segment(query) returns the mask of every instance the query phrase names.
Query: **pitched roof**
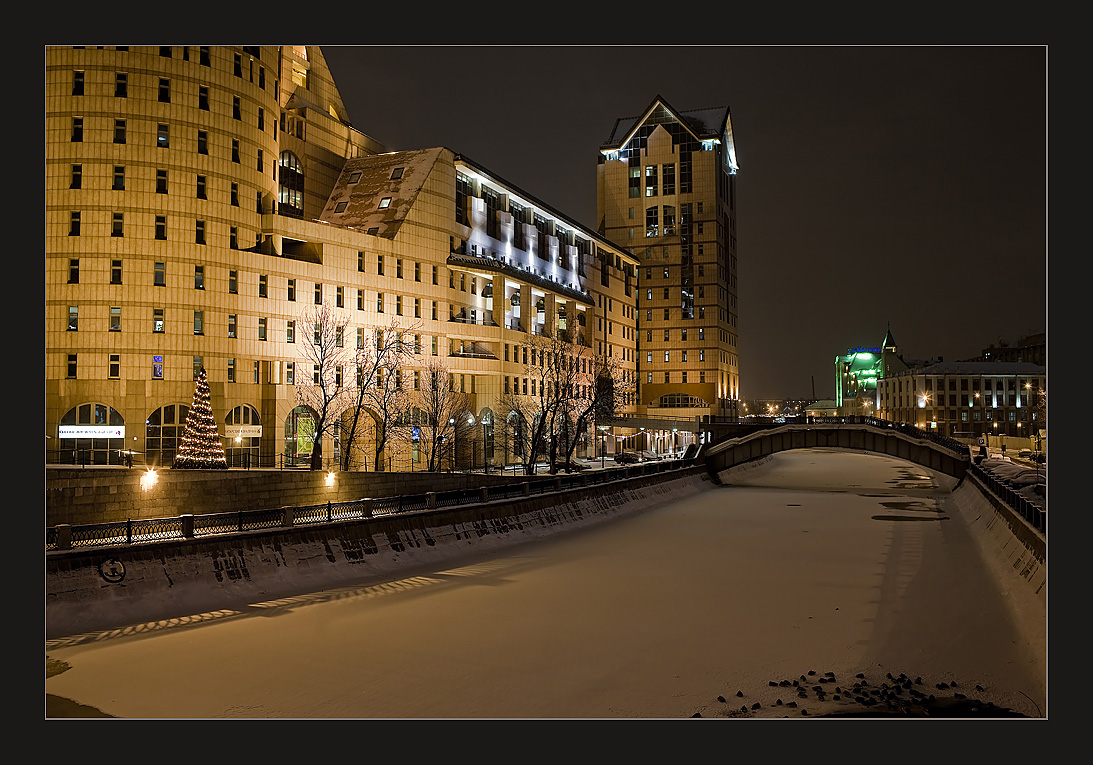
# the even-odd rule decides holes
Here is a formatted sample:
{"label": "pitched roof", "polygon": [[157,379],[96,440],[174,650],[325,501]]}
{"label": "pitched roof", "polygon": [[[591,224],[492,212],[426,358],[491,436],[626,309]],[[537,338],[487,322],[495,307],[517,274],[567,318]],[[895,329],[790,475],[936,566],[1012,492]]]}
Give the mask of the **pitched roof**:
{"label": "pitched roof", "polygon": [[609,136],[601,145],[601,149],[615,149],[620,148],[627,143],[635,131],[653,117],[666,115],[673,118],[688,129],[698,140],[707,139],[720,139],[723,132],[727,134],[728,150],[735,163],[735,153],[732,144],[732,133],[728,107],[712,107],[682,111],[673,108],[659,93],[639,116],[623,117],[617,118]]}

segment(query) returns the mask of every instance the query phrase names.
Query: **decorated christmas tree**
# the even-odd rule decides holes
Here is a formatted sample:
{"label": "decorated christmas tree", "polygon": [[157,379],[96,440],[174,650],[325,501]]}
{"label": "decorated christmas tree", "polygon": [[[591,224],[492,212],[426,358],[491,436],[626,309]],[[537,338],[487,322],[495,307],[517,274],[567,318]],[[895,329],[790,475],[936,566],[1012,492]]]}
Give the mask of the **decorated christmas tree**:
{"label": "decorated christmas tree", "polygon": [[210,392],[205,369],[203,367],[196,382],[192,405],[188,412],[180,445],[172,466],[173,469],[227,469],[227,464],[224,450],[211,409]]}

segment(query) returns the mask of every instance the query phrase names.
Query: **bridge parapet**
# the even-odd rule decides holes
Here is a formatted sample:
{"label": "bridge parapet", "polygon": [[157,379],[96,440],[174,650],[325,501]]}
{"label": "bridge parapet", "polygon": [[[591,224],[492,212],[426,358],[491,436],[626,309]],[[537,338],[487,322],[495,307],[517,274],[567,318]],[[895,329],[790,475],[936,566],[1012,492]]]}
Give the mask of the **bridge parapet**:
{"label": "bridge parapet", "polygon": [[851,449],[897,457],[958,478],[964,478],[970,459],[968,447],[958,442],[933,436],[920,430],[868,418],[861,418],[848,422],[848,417],[837,420],[804,424],[788,424],[712,445],[703,454],[708,469],[714,477],[727,469],[783,451],[810,448],[836,448]]}

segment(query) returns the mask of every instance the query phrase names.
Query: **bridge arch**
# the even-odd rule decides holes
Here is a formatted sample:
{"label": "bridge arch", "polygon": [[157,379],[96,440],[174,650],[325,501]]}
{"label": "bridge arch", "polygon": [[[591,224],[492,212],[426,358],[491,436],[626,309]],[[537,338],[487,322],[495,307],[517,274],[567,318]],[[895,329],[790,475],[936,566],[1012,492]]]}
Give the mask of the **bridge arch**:
{"label": "bridge arch", "polygon": [[715,477],[724,471],[742,464],[792,449],[829,448],[853,449],[900,458],[960,479],[964,478],[970,458],[966,447],[957,442],[942,443],[926,434],[886,425],[861,422],[845,424],[789,424],[721,442],[706,449],[704,455],[707,469]]}

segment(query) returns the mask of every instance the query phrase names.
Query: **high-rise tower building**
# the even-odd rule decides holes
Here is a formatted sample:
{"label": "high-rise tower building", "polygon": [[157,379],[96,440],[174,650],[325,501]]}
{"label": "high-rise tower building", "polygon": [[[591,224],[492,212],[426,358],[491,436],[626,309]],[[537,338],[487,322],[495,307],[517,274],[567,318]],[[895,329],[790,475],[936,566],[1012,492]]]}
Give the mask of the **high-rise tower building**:
{"label": "high-rise tower building", "polygon": [[736,416],[740,390],[737,332],[736,159],[728,107],[679,111],[658,95],[639,116],[617,119],[608,139],[600,147],[598,169],[598,220],[603,237],[633,252],[638,260],[638,351],[639,413],[649,416]]}

